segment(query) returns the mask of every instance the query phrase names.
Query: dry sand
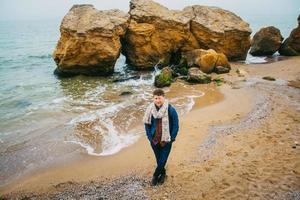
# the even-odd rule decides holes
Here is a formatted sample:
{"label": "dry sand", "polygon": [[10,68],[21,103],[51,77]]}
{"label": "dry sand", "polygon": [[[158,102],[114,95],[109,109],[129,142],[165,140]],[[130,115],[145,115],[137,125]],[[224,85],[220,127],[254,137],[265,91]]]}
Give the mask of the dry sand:
{"label": "dry sand", "polygon": [[[300,94],[299,90],[300,72],[300,57],[295,57],[267,64],[253,64],[249,65],[233,63],[231,73],[222,75],[226,83],[218,87],[222,95],[215,90],[215,86],[211,84],[198,87],[207,87],[207,95],[199,99],[191,112],[180,118],[180,129],[169,158],[167,165],[167,179],[164,184],[156,187],[150,187],[149,184],[155,165],[153,153],[145,137],[141,138],[137,143],[112,156],[104,157],[83,156],[58,165],[54,165],[27,175],[5,187],[0,188],[0,193],[8,198],[19,197],[28,197],[34,199],[94,199],[98,198],[109,199],[300,199]],[[261,78],[265,76],[275,77],[276,81],[269,81]],[[241,69],[243,76],[239,76],[236,72],[237,68]],[[170,96],[176,89],[176,83],[171,88]]]}

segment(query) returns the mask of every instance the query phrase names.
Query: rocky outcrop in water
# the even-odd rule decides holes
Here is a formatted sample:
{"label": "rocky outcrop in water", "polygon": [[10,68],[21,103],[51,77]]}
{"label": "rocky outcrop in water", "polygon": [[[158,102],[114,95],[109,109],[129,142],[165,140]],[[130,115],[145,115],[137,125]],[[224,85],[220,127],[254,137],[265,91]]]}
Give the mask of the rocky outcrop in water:
{"label": "rocky outcrop in water", "polygon": [[273,55],[280,47],[283,40],[283,38],[280,32],[280,30],[272,26],[268,26],[270,27],[265,27],[261,29],[254,35],[250,52],[251,55],[256,56]]}
{"label": "rocky outcrop in water", "polygon": [[120,55],[121,47],[120,37],[125,34],[127,27],[127,21],[129,16],[121,11],[117,10],[99,11],[95,9],[92,5],[74,5],[63,19],[60,28],[61,36],[59,41],[53,54],[53,57],[57,65],[56,73],[62,75],[84,74],[87,75],[105,75],[113,73],[115,63],[119,56]]}
{"label": "rocky outcrop in water", "polygon": [[300,14],[298,17],[298,27],[293,30],[290,34],[288,38],[286,39],[282,45],[279,50],[279,52],[281,55],[292,56],[299,56],[300,54]]}
{"label": "rocky outcrop in water", "polygon": [[250,38],[251,30],[246,22],[231,12],[216,7],[200,6],[193,6],[187,7],[180,11],[171,10],[157,3],[150,0],[132,0],[130,3],[130,9],[129,14],[131,16],[128,29],[123,41],[123,53],[126,57],[128,63],[140,69],[151,68],[158,63],[165,65],[178,62],[182,53],[191,50],[200,48],[207,49],[213,49],[226,55],[231,60],[245,59],[247,52],[250,47]]}
{"label": "rocky outcrop in water", "polygon": [[171,10],[151,0],[131,0],[129,15],[118,10],[100,11],[96,10],[92,5],[77,5],[73,6],[64,18],[60,27],[61,36],[53,55],[53,57],[57,65],[56,73],[61,75],[70,74],[103,75],[111,74],[114,70],[115,63],[120,54],[121,49],[126,58],[126,62],[137,69],[152,69],[155,64],[159,63],[164,66],[171,64],[178,64],[181,59],[181,55],[185,52],[200,48],[205,49],[213,49],[219,53],[223,53],[230,60],[242,60],[246,58],[247,51],[250,47],[250,38],[251,30],[248,24],[239,17],[231,12],[216,7],[200,6],[189,6],[180,11],[176,10]]}

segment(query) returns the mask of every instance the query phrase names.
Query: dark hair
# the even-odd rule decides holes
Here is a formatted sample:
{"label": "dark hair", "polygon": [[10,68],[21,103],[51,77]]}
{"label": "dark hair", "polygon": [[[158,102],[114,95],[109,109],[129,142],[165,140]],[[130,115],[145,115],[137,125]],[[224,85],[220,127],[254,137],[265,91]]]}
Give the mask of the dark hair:
{"label": "dark hair", "polygon": [[165,94],[163,90],[161,89],[155,89],[153,92],[153,97],[154,95],[161,96],[165,96]]}

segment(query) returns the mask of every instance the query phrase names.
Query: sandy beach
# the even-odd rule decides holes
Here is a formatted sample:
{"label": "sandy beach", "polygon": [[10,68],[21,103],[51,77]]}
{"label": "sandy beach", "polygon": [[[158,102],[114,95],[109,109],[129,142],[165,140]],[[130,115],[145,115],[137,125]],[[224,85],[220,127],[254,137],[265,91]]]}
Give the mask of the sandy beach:
{"label": "sandy beach", "polygon": [[[146,137],[139,138],[138,142],[124,149],[115,155],[100,157],[90,156],[83,153],[80,157],[70,158],[47,167],[30,173],[0,188],[1,199],[6,199],[27,197],[31,199],[157,199],[300,199],[300,94],[299,90],[300,82],[300,57],[289,57],[279,61],[262,64],[253,64],[231,63],[232,67],[230,73],[216,76],[224,78],[224,83],[217,87],[215,83],[194,86],[205,91],[205,97],[197,98],[193,110],[180,118],[180,129],[169,158],[167,165],[167,179],[165,184],[155,187],[149,185],[155,164],[154,156]],[[176,87],[183,81],[179,79],[171,87],[166,97],[176,95]],[[265,76],[274,77],[276,81],[264,80]]]}

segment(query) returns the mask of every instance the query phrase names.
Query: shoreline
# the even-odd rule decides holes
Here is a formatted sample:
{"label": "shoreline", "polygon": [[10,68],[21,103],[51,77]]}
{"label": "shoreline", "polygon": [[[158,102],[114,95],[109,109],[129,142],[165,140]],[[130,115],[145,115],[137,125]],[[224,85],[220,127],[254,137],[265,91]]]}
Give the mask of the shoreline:
{"label": "shoreline", "polygon": [[[265,64],[247,64],[232,63],[233,67],[229,75],[224,75],[226,83],[219,87],[224,99],[202,107],[197,107],[180,119],[180,130],[167,164],[168,178],[164,186],[152,189],[147,184],[151,177],[155,162],[149,145],[144,136],[133,145],[124,149],[117,154],[102,159],[86,156],[70,165],[67,163],[61,167],[49,169],[23,178],[16,183],[0,189],[1,194],[6,194],[10,192],[21,192],[21,190],[47,194],[58,192],[57,186],[65,182],[66,188],[72,188],[73,183],[88,185],[88,181],[103,181],[107,183],[113,182],[119,177],[126,177],[130,174],[143,176],[141,179],[136,179],[136,183],[140,183],[140,189],[155,199],[164,196],[171,198],[175,196],[179,199],[184,197],[188,199],[197,198],[213,199],[214,194],[224,198],[223,190],[228,193],[241,195],[238,191],[245,191],[233,182],[240,179],[233,174],[227,175],[235,171],[244,171],[235,163],[239,162],[243,163],[248,161],[247,157],[256,147],[262,149],[269,147],[267,140],[260,146],[259,134],[247,134],[257,128],[259,133],[266,125],[273,126],[269,121],[275,120],[279,123],[284,120],[273,115],[279,108],[283,110],[283,116],[288,115],[284,111],[289,110],[289,106],[293,106],[291,102],[286,101],[287,105],[279,104],[285,102],[278,93],[279,87],[287,90],[289,96],[293,97],[299,95],[290,92],[289,86],[283,84],[288,81],[297,81],[300,77],[299,63],[300,65],[300,57],[294,57],[275,62]],[[240,126],[240,129],[233,129],[233,132],[242,132],[246,134],[233,134],[222,131],[222,134],[213,134],[210,129],[211,125],[217,127],[230,124],[234,127]],[[268,117],[253,114],[257,116],[247,121],[252,113],[256,110],[260,111],[264,102],[270,102],[268,109],[262,113],[268,113]],[[241,151],[236,149],[242,144],[248,145],[244,138],[252,139],[253,148]],[[290,153],[290,166],[296,165],[295,180],[300,180],[297,164],[293,153]],[[281,140],[292,138],[289,134],[295,136],[295,141],[300,142],[299,136],[287,130]],[[277,79],[274,83],[260,79],[265,75],[273,76]],[[242,77],[237,76],[235,71],[237,67],[246,71],[246,75]],[[299,131],[299,121],[295,120],[290,130]],[[209,146],[201,146],[211,134],[214,140],[208,141]],[[267,96],[260,104],[256,102],[257,96]],[[261,125],[255,127],[251,122],[261,120]],[[291,115],[296,116],[300,114],[296,109]],[[271,141],[275,140],[272,135],[267,137]],[[277,146],[272,146],[279,156]],[[219,177],[221,183],[212,180]],[[248,170],[252,170],[251,166],[245,165]],[[229,163],[223,156],[233,161]],[[273,173],[272,169],[272,165],[267,165]],[[129,181],[129,185],[134,183],[134,180]],[[299,146],[294,149],[299,152]],[[229,130],[227,126],[222,130]],[[239,122],[245,119],[243,123],[239,124]],[[198,156],[202,153],[205,157]],[[261,167],[266,163],[261,162]],[[245,128],[248,122],[249,128]],[[105,171],[108,167],[111,171]],[[230,150],[224,152],[225,148]],[[201,192],[197,190],[202,187]],[[299,103],[296,97],[295,102]],[[222,171],[225,166],[226,171]],[[195,185],[195,180],[199,181]]]}
{"label": "shoreline", "polygon": [[[44,187],[50,187],[51,184],[58,184],[63,181],[73,180],[80,181],[85,181],[98,178],[98,172],[104,177],[115,177],[128,173],[132,167],[126,164],[126,157],[132,157],[135,151],[140,152],[138,157],[142,157],[144,151],[143,147],[148,145],[145,135],[141,135],[135,143],[124,148],[115,154],[104,156],[99,156],[89,155],[83,147],[77,155],[67,155],[59,159],[52,163],[48,163],[47,166],[38,167],[28,170],[24,174],[0,187],[0,193],[4,193],[21,189],[30,191],[32,190],[40,192],[44,190]],[[194,100],[194,104],[192,110],[212,105],[223,100],[224,98],[222,94],[218,91],[218,87],[213,83],[207,85],[191,84],[190,85],[195,91],[198,90],[205,93],[205,95],[193,98]],[[184,81],[179,80],[167,89],[166,98],[174,98],[178,94],[178,90],[182,90],[182,85],[188,87]],[[145,151],[147,154],[147,159],[145,159],[141,162],[136,163],[132,166],[138,165],[141,163],[147,163],[148,165],[153,162],[146,161],[152,156],[152,151]],[[35,185],[29,186],[28,182],[37,182]],[[144,168],[146,165],[142,165],[138,168]],[[81,162],[85,163],[84,166],[80,166]],[[143,127],[139,127],[135,130],[143,129]],[[180,117],[185,117],[188,113],[182,116]],[[98,169],[94,166],[99,166],[99,169]],[[181,91],[182,93],[187,91]],[[43,187],[39,186],[43,185]],[[111,167],[116,166],[118,167]]]}

